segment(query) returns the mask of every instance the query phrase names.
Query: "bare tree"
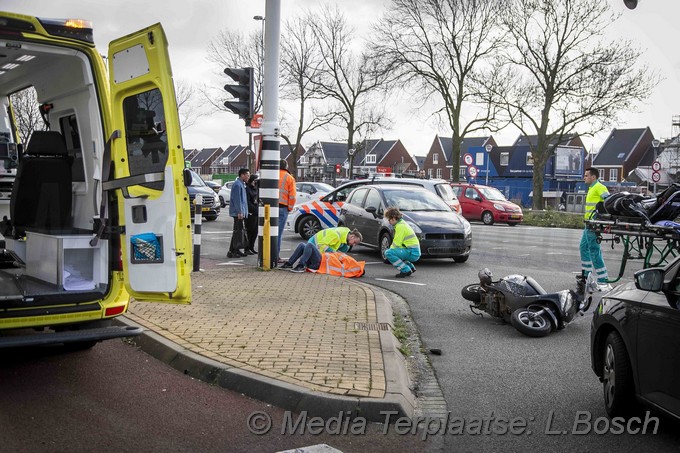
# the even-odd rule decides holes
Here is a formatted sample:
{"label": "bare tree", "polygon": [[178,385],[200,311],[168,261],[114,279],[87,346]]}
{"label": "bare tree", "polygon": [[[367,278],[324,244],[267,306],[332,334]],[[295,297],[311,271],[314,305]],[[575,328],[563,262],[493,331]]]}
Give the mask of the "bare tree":
{"label": "bare tree", "polygon": [[[261,111],[262,101],[263,75],[263,47],[264,43],[261,29],[246,35],[239,32],[228,30],[221,30],[215,39],[209,42],[207,59],[219,68],[219,75],[228,84],[234,84],[233,80],[224,74],[224,69],[228,67],[233,68],[240,68],[253,67],[255,75],[254,86],[255,96],[253,100],[254,110]],[[232,98],[222,87],[216,88],[211,89],[203,88],[202,92],[207,101],[218,110],[232,113],[224,105],[225,101]]]}
{"label": "bare tree", "polygon": [[429,100],[433,100],[441,107],[434,113],[443,115],[452,132],[451,177],[454,181],[459,181],[460,146],[464,138],[470,134],[485,129],[493,129],[496,122],[497,107],[484,94],[486,89],[481,81],[480,71],[490,66],[502,45],[502,36],[497,26],[502,10],[501,2],[489,0],[393,0],[389,10],[375,26],[377,34],[372,41],[373,53],[380,59],[385,71],[390,72],[413,89],[423,106]]}
{"label": "bare tree", "polygon": [[[354,135],[369,127],[376,128],[384,127],[389,120],[382,104],[375,101],[375,95],[386,89],[390,79],[389,73],[378,71],[375,60],[366,52],[354,52],[351,48],[357,44],[353,37],[354,31],[348,24],[346,18],[337,7],[323,6],[318,13],[308,13],[305,18],[306,25],[312,30],[321,56],[322,64],[319,69],[318,77],[313,80],[315,88],[321,96],[330,101],[336,101],[329,107],[336,110],[331,122],[347,131],[347,140],[348,150],[354,148]],[[348,154],[350,176],[353,170],[353,157]]]}
{"label": "bare tree", "polygon": [[198,119],[206,115],[206,112],[200,110],[195,104],[195,87],[189,82],[185,80],[175,80],[175,94],[177,105],[180,124],[180,129],[183,131],[194,125]]}
{"label": "bare tree", "polygon": [[[319,75],[322,62],[319,50],[315,43],[313,34],[303,18],[295,18],[286,22],[281,42],[281,72],[282,98],[297,102],[297,114],[285,115],[285,119],[297,118],[296,128],[293,145],[288,134],[282,133],[282,137],[291,148],[293,155],[293,167],[291,171],[296,175],[297,157],[297,149],[306,134],[316,129],[326,126],[333,119],[334,114],[330,112],[322,112],[320,108],[311,107],[311,101],[320,99],[320,95],[314,82]],[[282,130],[287,129],[287,124],[292,124],[292,121],[281,121]],[[312,111],[308,118],[307,114],[310,107]]]}
{"label": "bare tree", "polygon": [[611,126],[616,120],[617,112],[632,109],[637,102],[647,97],[660,79],[645,66],[639,64],[640,52],[628,41],[604,41],[606,28],[619,17],[612,13],[608,3],[589,0],[514,0],[503,18],[511,48],[503,57],[505,66],[503,70],[488,75],[487,80],[502,82],[504,89],[492,88],[493,100],[504,109],[508,118],[525,136],[537,134],[537,142],[530,145],[534,164],[533,183],[533,209],[543,209],[544,167],[554,151],[550,146],[561,142],[566,135],[577,131],[582,135],[592,134]]}
{"label": "bare tree", "polygon": [[33,87],[29,87],[10,95],[10,101],[12,108],[20,142],[26,144],[34,130],[47,130],[47,126],[43,120],[39,110],[39,105],[37,99],[37,93]]}

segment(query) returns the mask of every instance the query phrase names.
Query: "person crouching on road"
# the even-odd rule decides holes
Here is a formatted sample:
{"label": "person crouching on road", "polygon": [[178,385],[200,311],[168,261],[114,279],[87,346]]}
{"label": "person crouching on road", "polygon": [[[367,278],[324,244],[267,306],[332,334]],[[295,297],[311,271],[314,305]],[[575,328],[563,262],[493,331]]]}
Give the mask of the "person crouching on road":
{"label": "person crouching on road", "polygon": [[394,237],[390,248],[385,251],[385,256],[389,261],[399,272],[395,278],[404,278],[411,275],[416,269],[413,263],[419,259],[421,255],[420,244],[418,239],[411,226],[402,219],[402,214],[397,207],[390,207],[385,210],[384,217],[394,229]]}
{"label": "person crouching on road", "polygon": [[[291,257],[282,264],[281,269],[289,269],[293,272],[304,272],[308,268],[317,270],[321,263],[322,253],[339,251],[344,252],[348,251],[350,247],[359,244],[363,239],[361,233],[355,229],[351,231],[346,227],[338,227],[321,230],[317,233],[306,242],[299,243]],[[293,267],[294,263],[299,259],[298,265]]]}

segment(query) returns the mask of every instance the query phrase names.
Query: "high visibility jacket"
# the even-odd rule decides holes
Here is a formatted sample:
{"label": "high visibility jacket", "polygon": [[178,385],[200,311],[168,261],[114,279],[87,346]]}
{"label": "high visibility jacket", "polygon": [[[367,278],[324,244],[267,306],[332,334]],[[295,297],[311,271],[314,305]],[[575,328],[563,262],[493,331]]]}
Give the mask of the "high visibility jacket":
{"label": "high visibility jacket", "polygon": [[340,276],[348,278],[355,277],[361,277],[364,273],[365,261],[358,261],[350,256],[340,252],[327,252],[322,254],[321,264],[318,270],[315,270],[308,268],[309,271],[331,275]]}
{"label": "high visibility jacket", "polygon": [[287,170],[279,170],[279,205],[288,207],[288,211],[292,211],[296,203],[296,187],[294,178]]}
{"label": "high visibility jacket", "polygon": [[309,241],[315,244],[321,253],[328,251],[334,252],[339,250],[343,245],[347,243],[347,237],[350,231],[348,227],[337,227],[335,228],[330,228],[322,230],[315,234]]}
{"label": "high visibility jacket", "polygon": [[589,188],[586,196],[585,205],[585,210],[584,219],[588,220],[592,218],[595,212],[597,203],[604,200],[609,194],[607,188],[597,179]]}
{"label": "high visibility jacket", "polygon": [[420,244],[418,239],[411,226],[402,219],[400,219],[394,226],[394,237],[392,243],[391,248],[419,248]]}

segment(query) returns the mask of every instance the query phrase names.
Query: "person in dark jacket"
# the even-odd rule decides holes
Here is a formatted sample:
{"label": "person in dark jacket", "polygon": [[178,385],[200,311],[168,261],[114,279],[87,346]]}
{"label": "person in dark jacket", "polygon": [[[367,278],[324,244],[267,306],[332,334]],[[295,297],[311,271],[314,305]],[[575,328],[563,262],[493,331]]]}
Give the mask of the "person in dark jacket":
{"label": "person in dark jacket", "polygon": [[248,216],[246,220],[246,230],[249,244],[246,250],[246,254],[254,255],[258,253],[254,248],[258,235],[258,188],[257,175],[251,175],[248,180],[246,187],[248,210]]}
{"label": "person in dark jacket", "polygon": [[241,168],[237,179],[231,189],[230,200],[229,214],[234,220],[233,235],[227,255],[228,258],[242,257],[247,256],[245,252],[241,252],[240,248],[246,248],[241,246],[236,239],[239,235],[239,231],[244,228],[244,222],[248,215],[248,210],[246,190],[246,183],[250,176],[249,170],[245,168]]}

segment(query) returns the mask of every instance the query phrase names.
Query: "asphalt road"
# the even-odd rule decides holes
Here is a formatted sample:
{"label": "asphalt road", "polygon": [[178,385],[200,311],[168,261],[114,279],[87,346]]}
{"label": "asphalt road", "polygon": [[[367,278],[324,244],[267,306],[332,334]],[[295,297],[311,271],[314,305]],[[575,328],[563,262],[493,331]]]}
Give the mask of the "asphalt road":
{"label": "asphalt road", "polygon": [[[440,348],[443,355],[430,358],[453,418],[467,425],[462,434],[444,435],[429,445],[435,451],[523,451],[534,448],[543,451],[659,451],[676,450],[680,436],[674,423],[662,418],[657,434],[651,434],[653,425],[649,423],[648,434],[615,434],[606,428],[608,421],[603,406],[601,385],[590,367],[589,335],[591,314],[578,318],[565,329],[544,338],[528,338],[508,324],[500,324],[488,316],[479,317],[471,312],[459,291],[464,285],[476,282],[478,269],[489,267],[496,277],[516,273],[531,275],[549,292],[574,287],[576,273],[580,273],[579,243],[582,231],[576,230],[501,225],[487,226],[473,222],[473,252],[467,263],[458,264],[446,259],[423,260],[417,264],[418,272],[408,279],[394,279],[394,268],[380,261],[377,252],[359,245],[351,252],[367,262],[363,281],[397,293],[407,300],[425,348]],[[228,241],[230,220],[224,218],[205,228],[204,242],[212,243],[207,254],[219,258],[224,256],[227,246],[217,246],[222,241]],[[504,434],[487,434],[474,428],[477,421],[484,425],[484,419],[501,426],[512,420],[525,425],[520,434],[510,434],[510,429],[497,429]],[[611,277],[618,275],[622,254],[621,244],[602,243]],[[282,246],[282,256],[286,256],[302,238],[286,231]],[[641,268],[642,261],[629,261],[620,283],[631,281],[633,272]],[[255,260],[249,257],[242,260],[224,260],[225,265],[240,265]]]}
{"label": "asphalt road", "polygon": [[[345,452],[363,452],[421,451],[427,445],[411,436],[383,435],[381,425],[352,426],[347,423],[347,432],[356,429],[364,435],[301,434],[300,429],[281,435],[283,427],[288,430],[284,411],[233,392],[195,380],[167,366],[121,340],[111,340],[99,344],[91,350],[68,354],[60,347],[0,351],[0,451],[7,452],[214,452],[274,452],[324,443]],[[249,419],[256,427],[263,427],[267,416],[271,421],[271,431],[257,436],[247,428]],[[301,414],[291,414],[289,420],[295,423]],[[341,421],[340,428],[330,427],[342,433],[345,425]]]}

